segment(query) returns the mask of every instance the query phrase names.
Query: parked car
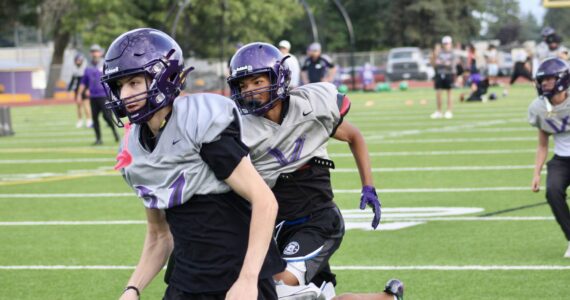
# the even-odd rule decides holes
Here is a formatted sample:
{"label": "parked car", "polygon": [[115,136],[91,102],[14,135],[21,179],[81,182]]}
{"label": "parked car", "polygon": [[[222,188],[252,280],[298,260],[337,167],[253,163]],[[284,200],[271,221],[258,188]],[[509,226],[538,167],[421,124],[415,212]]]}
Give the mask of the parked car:
{"label": "parked car", "polygon": [[386,72],[387,70],[387,76],[391,81],[412,79],[421,80],[427,80],[433,78],[435,72],[423,55],[421,50],[416,47],[404,47],[400,48],[395,48],[390,50],[388,57]]}

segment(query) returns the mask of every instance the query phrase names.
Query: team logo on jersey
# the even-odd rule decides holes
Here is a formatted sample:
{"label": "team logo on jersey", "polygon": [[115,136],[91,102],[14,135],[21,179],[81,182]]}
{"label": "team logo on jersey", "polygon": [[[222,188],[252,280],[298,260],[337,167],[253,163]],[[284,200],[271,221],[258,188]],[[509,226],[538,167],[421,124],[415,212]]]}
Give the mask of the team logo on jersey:
{"label": "team logo on jersey", "polygon": [[283,254],[287,255],[291,255],[295,254],[299,251],[300,247],[299,243],[295,241],[292,241],[286,246],[283,252]]}
{"label": "team logo on jersey", "polygon": [[296,161],[300,158],[306,137],[307,136],[303,135],[302,136],[295,140],[293,150],[289,158],[287,159],[281,150],[277,148],[270,148],[268,152],[270,154],[275,157],[281,166],[285,166]]}
{"label": "team logo on jersey", "polygon": [[566,131],[566,127],[567,127],[570,116],[566,116],[566,117],[562,119],[562,123],[560,127],[559,127],[555,124],[553,120],[549,119],[545,119],[545,122],[557,133],[561,133]]}

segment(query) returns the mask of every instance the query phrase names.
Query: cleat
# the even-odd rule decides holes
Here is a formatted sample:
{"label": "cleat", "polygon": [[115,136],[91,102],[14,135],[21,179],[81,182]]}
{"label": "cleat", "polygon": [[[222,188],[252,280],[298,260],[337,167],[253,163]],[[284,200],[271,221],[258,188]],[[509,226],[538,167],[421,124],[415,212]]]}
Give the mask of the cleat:
{"label": "cleat", "polygon": [[564,253],[564,258],[570,258],[570,241],[568,244],[568,247],[565,254]]}
{"label": "cleat", "polygon": [[430,118],[433,119],[441,119],[443,116],[441,112],[440,111],[436,111],[430,115]]}
{"label": "cleat", "polygon": [[444,118],[447,119],[452,119],[453,117],[453,113],[450,111],[446,111],[444,115]]}
{"label": "cleat", "polygon": [[399,300],[403,300],[404,289],[404,285],[400,280],[396,279],[390,279],[386,284],[384,291],[386,293],[394,296]]}
{"label": "cleat", "polygon": [[310,282],[309,285],[295,286],[290,286],[285,284],[280,281],[276,283],[276,289],[279,300],[326,300],[325,296],[321,292],[321,290],[317,286]]}
{"label": "cleat", "polygon": [[83,120],[79,120],[76,124],[76,128],[78,128],[78,129],[83,127]]}

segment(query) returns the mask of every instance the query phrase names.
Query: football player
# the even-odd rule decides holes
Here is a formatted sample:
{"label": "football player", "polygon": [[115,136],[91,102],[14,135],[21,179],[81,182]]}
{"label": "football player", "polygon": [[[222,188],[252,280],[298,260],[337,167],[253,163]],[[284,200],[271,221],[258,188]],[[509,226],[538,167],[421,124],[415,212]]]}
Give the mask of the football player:
{"label": "football player", "polygon": [[329,159],[326,147],[330,137],[348,143],[356,161],[362,184],[361,210],[370,205],[374,213],[371,227],[376,229],[381,219],[381,205],[374,188],[368,151],[363,136],[357,128],[343,119],[350,109],[350,101],[346,96],[338,93],[334,85],[327,83],[312,83],[289,91],[289,72],[283,56],[276,47],[265,43],[251,43],[238,50],[230,61],[231,73],[227,80],[234,100],[243,116],[244,132],[244,141],[250,148],[250,155],[254,166],[272,189],[279,204],[275,238],[284,258],[287,262],[287,269],[274,277],[284,285],[277,285],[278,295],[285,286],[306,286],[312,284],[319,286],[325,284],[336,285],[335,276],[330,270],[329,259],[338,248],[344,235],[344,221],[339,209],[334,202],[329,169],[334,167],[334,163]]}
{"label": "football player", "polygon": [[248,157],[248,148],[241,142],[241,122],[239,113],[231,99],[211,94],[200,94],[178,97],[190,69],[185,69],[181,49],[175,41],[163,32],[154,29],[142,28],[127,32],[115,39],[106,55],[102,81],[110,92],[107,108],[113,112],[119,125],[123,125],[121,118],[128,117],[129,122],[116,168],[120,168],[125,180],[143,201],[147,218],[147,231],[140,260],[120,299],[137,299],[142,291],[161,270],[170,254],[175,262],[164,299],[277,299],[272,275],[282,271],[285,266],[272,239],[272,230],[277,210],[277,203],[271,191],[256,171]]}
{"label": "football player", "polygon": [[554,144],[554,155],[547,165],[546,192],[546,198],[549,205],[568,242],[568,249],[563,257],[570,258],[570,212],[567,202],[567,190],[570,185],[570,129],[568,125],[570,117],[570,102],[568,92],[570,84],[570,73],[568,64],[564,60],[557,58],[546,59],[539,67],[536,76],[536,87],[539,97],[530,104],[528,111],[528,120],[531,125],[538,128],[538,142],[533,179],[531,187],[533,192],[539,192],[540,188],[541,171],[548,153],[549,136],[553,136]]}

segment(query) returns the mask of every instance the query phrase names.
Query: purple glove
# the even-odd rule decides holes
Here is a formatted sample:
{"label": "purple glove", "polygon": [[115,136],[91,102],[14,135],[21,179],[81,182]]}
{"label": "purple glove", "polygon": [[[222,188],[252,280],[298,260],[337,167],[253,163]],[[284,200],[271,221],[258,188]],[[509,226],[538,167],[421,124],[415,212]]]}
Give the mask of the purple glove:
{"label": "purple glove", "polygon": [[367,185],[362,188],[361,196],[360,209],[363,210],[365,209],[367,205],[371,207],[374,213],[374,216],[371,225],[373,229],[376,229],[380,222],[381,216],[381,204],[378,198],[375,188]]}

